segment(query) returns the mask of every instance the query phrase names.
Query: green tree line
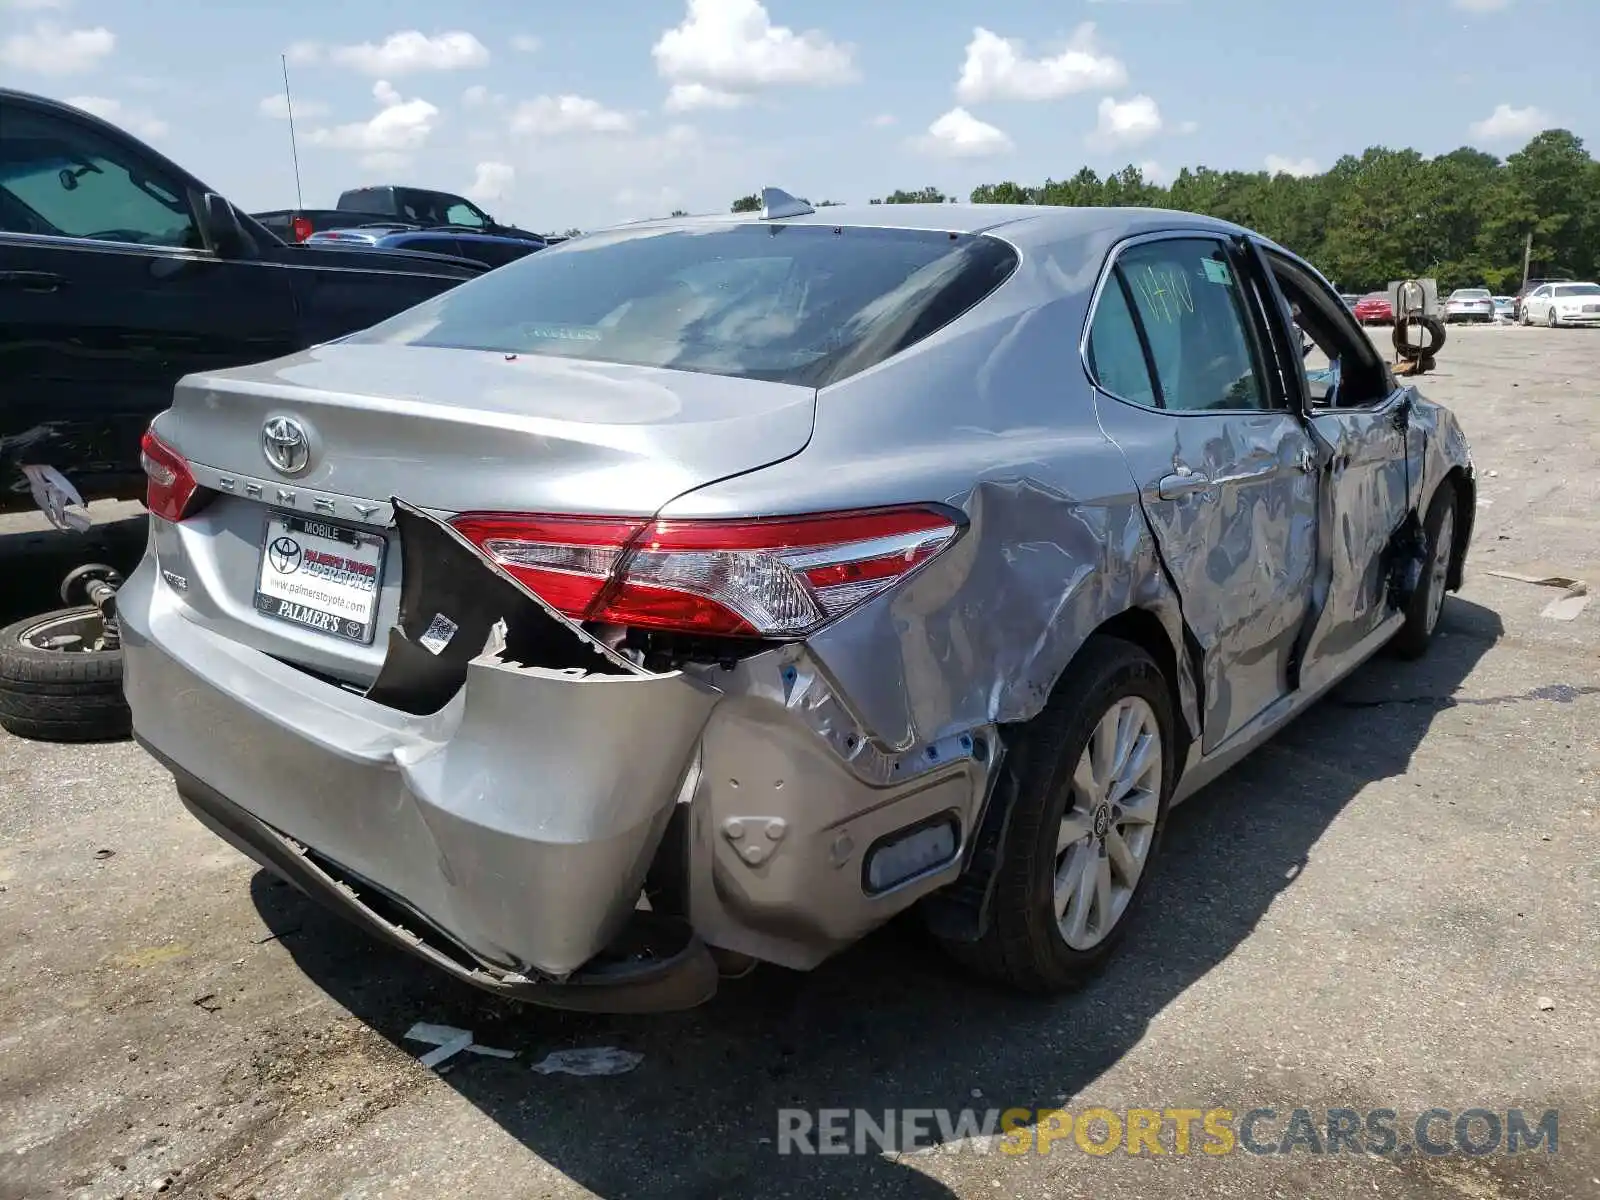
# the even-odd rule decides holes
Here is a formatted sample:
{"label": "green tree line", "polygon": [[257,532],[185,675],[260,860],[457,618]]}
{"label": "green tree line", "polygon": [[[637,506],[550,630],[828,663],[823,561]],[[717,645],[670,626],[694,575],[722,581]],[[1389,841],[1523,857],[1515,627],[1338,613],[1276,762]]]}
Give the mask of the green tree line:
{"label": "green tree line", "polygon": [[[1542,132],[1504,160],[1467,146],[1430,159],[1411,149],[1370,148],[1359,156],[1347,155],[1326,172],[1306,177],[1186,166],[1168,186],[1155,184],[1133,165],[1102,178],[1086,167],[1068,179],[1027,185],[1009,181],[980,185],[969,194],[972,203],[995,203],[1161,207],[1212,215],[1258,231],[1310,260],[1346,292],[1381,288],[1394,279],[1433,275],[1442,289],[1484,285],[1497,292],[1513,291],[1522,281],[1525,250],[1531,276],[1593,279],[1600,275],[1600,165],[1573,133],[1560,129]],[[936,187],[896,191],[871,203],[942,203],[955,200]],[[759,201],[753,195],[734,202],[733,212],[758,209]]]}

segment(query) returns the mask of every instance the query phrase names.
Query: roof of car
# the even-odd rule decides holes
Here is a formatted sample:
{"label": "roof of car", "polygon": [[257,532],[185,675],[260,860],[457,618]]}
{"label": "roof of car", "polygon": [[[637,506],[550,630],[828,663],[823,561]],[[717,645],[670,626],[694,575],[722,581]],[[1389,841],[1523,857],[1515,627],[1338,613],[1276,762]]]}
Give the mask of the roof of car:
{"label": "roof of car", "polygon": [[[1172,227],[1200,228],[1222,233],[1245,232],[1237,225],[1193,213],[1138,207],[1077,207],[1044,205],[971,204],[880,204],[826,206],[809,213],[773,219],[784,224],[919,230],[968,234],[1003,232],[1008,239],[1042,243],[1101,233],[1125,236]],[[644,226],[665,227],[765,220],[760,213],[714,214],[643,221],[628,228]]]}

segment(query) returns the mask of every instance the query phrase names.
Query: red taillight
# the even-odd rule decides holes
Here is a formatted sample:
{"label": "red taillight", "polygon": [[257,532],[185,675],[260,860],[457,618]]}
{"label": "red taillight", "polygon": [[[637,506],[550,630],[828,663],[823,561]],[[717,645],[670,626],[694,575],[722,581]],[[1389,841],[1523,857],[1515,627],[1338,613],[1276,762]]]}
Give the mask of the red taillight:
{"label": "red taillight", "polygon": [[950,515],[919,507],[767,519],[687,521],[465,513],[452,522],[457,530],[504,569],[568,617],[645,628],[709,634],[781,638],[802,636],[888,589],[949,545],[960,528]]}
{"label": "red taillight", "polygon": [[157,437],[152,430],[146,430],[141,443],[141,463],[148,480],[146,506],[152,515],[175,522],[184,518],[198,486],[186,460]]}
{"label": "red taillight", "polygon": [[291,230],[294,241],[298,243],[306,241],[314,232],[313,222],[309,218],[302,216],[296,216],[291,219]]}

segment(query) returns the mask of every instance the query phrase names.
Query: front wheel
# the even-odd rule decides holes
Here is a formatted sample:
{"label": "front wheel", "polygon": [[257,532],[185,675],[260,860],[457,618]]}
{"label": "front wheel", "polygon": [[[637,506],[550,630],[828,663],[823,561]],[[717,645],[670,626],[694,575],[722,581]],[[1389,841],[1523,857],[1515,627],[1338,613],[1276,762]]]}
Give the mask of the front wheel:
{"label": "front wheel", "polygon": [[1425,548],[1425,564],[1422,576],[1405,609],[1405,622],[1394,638],[1392,649],[1402,658],[1415,659],[1425,653],[1438,626],[1454,558],[1457,497],[1455,486],[1447,480],[1438,487],[1424,522]]}
{"label": "front wheel", "polygon": [[1001,795],[1009,795],[1013,807],[995,878],[990,925],[977,943],[946,942],[953,956],[979,972],[1026,993],[1055,994],[1080,985],[1107,960],[1124,934],[1146,889],[1158,848],[1177,769],[1170,688],[1158,665],[1142,648],[1116,638],[1097,637],[1088,642],[1044,711],[1024,728],[1007,757]]}
{"label": "front wheel", "polygon": [[1558,326],[1558,317],[1555,309],[1552,305],[1547,314],[1547,327],[1555,330]]}

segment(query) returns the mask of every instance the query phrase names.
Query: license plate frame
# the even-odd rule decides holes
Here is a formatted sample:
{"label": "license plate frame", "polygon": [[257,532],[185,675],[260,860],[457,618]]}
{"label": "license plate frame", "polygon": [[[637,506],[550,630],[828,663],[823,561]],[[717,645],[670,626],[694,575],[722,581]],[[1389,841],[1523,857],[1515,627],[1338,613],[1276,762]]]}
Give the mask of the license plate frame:
{"label": "license plate frame", "polygon": [[[282,510],[269,510],[264,518],[251,602],[258,613],[289,625],[357,645],[370,645],[374,642],[388,540],[379,534],[340,522]],[[318,587],[318,593],[302,592],[298,595],[280,581],[300,573],[308,549],[342,563],[314,562],[323,578],[310,571],[306,577],[317,583],[298,585],[305,588]],[[334,572],[348,573],[352,565],[361,568],[354,573],[364,576],[370,568],[372,585],[361,614],[351,600],[350,581],[336,578]],[[329,544],[357,551],[360,557],[329,552]],[[269,567],[277,588],[267,592]],[[292,543],[293,550],[275,545],[282,539]],[[375,550],[375,561],[367,561]]]}

